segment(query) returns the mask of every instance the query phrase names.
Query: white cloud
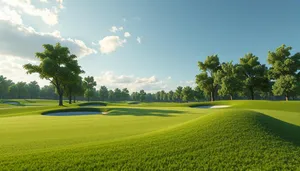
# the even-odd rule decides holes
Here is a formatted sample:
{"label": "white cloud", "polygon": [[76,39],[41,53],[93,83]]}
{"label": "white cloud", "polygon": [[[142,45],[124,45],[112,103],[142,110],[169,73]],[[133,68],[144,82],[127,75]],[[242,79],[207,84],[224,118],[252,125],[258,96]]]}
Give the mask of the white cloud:
{"label": "white cloud", "polygon": [[36,62],[28,59],[24,59],[19,57],[9,56],[4,56],[0,55],[0,74],[15,82],[18,82],[23,81],[28,83],[28,82],[32,81],[36,81],[38,82],[40,86],[48,85],[49,83],[49,81],[40,79],[38,74],[26,74],[26,72],[23,68],[23,65],[29,63],[34,63]]}
{"label": "white cloud", "polygon": [[190,80],[186,81],[180,81],[180,85],[183,86],[189,86],[193,88],[197,86],[197,83],[196,85],[195,80]]}
{"label": "white cloud", "polygon": [[129,37],[132,35],[128,32],[125,32],[124,35],[124,37],[128,38]]}
{"label": "white cloud", "polygon": [[56,0],[59,4],[59,8],[62,9],[64,8],[63,4],[63,0]]}
{"label": "white cloud", "polygon": [[169,87],[162,81],[161,81],[154,76],[140,78],[133,75],[117,75],[113,72],[109,71],[101,73],[101,76],[95,77],[98,87],[104,85],[111,89],[118,88],[128,88],[128,90],[132,92],[135,91],[144,90],[147,92],[154,92],[162,90],[165,90]]}
{"label": "white cloud", "polygon": [[23,22],[21,16],[17,11],[12,9],[8,6],[3,6],[1,7],[0,8],[0,20],[9,21],[15,24],[22,24]]}
{"label": "white cloud", "polygon": [[139,44],[141,44],[141,37],[137,37],[137,39],[136,39]]}
{"label": "white cloud", "polygon": [[107,36],[105,37],[101,40],[99,41],[100,49],[101,53],[106,54],[108,54],[112,52],[117,51],[115,50],[119,47],[122,47],[125,42],[126,44],[126,38],[125,40],[121,40],[119,36]]}
{"label": "white cloud", "polygon": [[58,31],[43,33],[45,32],[37,32],[34,28],[21,25],[14,24],[0,19],[0,43],[1,47],[6,47],[4,48],[0,48],[0,55],[7,55],[21,57],[29,59],[35,59],[34,54],[39,51],[43,51],[42,44],[54,44],[60,41],[62,45],[69,47],[71,53],[75,54],[79,57],[83,57],[93,53],[97,53],[97,51],[91,48],[87,47],[83,41],[75,39],[69,38],[65,38],[61,37],[60,32]]}
{"label": "white cloud", "polygon": [[40,2],[48,3],[48,0],[40,0]]}
{"label": "white cloud", "polygon": [[170,76],[166,78],[169,80],[171,80],[173,78]]}
{"label": "white cloud", "polygon": [[[44,9],[37,8],[33,5],[32,5],[30,0],[0,0],[0,6],[4,6],[6,5],[14,9],[15,10],[19,10],[31,16],[33,16],[40,17],[44,22],[45,23],[49,25],[54,25],[58,23],[58,13],[59,11],[54,7],[50,9],[48,8],[42,8]],[[56,0],[59,1],[60,5],[62,5],[62,0]]]}
{"label": "white cloud", "polygon": [[113,32],[114,33],[118,31],[118,28],[116,26],[112,26],[112,29],[111,27],[110,32]]}
{"label": "white cloud", "polygon": [[122,26],[118,28],[117,26],[112,26],[109,31],[113,33],[115,33],[119,31],[122,31],[124,28]]}

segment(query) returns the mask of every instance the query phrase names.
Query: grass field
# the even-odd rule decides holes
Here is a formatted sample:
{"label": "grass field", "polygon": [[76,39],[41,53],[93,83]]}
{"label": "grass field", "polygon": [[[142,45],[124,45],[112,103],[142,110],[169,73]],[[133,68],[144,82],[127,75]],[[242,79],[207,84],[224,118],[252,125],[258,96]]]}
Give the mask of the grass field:
{"label": "grass field", "polygon": [[[219,170],[223,169],[228,170],[300,170],[300,102],[243,101],[221,101],[210,103],[107,103],[103,106],[93,106],[101,111],[108,111],[107,115],[66,116],[49,116],[41,115],[50,111],[77,110],[86,110],[82,105],[74,104],[63,107],[57,107],[57,101],[41,100],[11,100],[18,101],[21,105],[0,104],[0,170]],[[209,109],[191,108],[200,105],[231,105],[229,109]]]}

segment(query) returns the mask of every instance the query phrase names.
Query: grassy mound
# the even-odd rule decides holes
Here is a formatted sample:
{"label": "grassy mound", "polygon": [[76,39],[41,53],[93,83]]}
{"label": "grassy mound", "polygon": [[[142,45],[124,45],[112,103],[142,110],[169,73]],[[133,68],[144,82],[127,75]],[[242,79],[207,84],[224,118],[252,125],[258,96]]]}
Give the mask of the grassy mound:
{"label": "grassy mound", "polygon": [[300,168],[300,127],[282,121],[254,111],[228,109],[219,111],[182,124],[174,128],[170,128],[156,132],[120,141],[103,144],[91,144],[87,146],[75,146],[63,149],[49,150],[45,150],[38,152],[12,156],[7,156],[0,158],[0,168],[10,170],[14,169],[29,170],[66,170],[70,169],[85,170],[108,170],[112,169],[119,170],[180,170],[223,169],[227,170],[231,169],[274,170],[296,170]]}
{"label": "grassy mound", "polygon": [[107,106],[107,103],[101,102],[89,102],[85,103],[82,103],[77,106],[85,107],[89,107],[96,106],[94,107],[101,106]]}
{"label": "grassy mound", "polygon": [[42,115],[45,115],[53,113],[69,112],[107,112],[108,110],[109,109],[99,108],[65,108],[67,109],[62,109],[50,110],[43,112],[42,111]]}

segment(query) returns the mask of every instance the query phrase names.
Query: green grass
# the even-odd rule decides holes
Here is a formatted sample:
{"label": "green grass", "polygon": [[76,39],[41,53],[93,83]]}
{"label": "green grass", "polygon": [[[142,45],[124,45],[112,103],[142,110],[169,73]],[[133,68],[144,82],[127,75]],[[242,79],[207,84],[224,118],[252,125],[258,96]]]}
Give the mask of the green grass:
{"label": "green grass", "polygon": [[[47,105],[40,107],[29,107],[5,109],[0,109],[0,116],[6,116],[0,118],[0,170],[296,170],[300,168],[300,102],[241,101],[221,101],[212,103],[141,103],[133,105],[127,102],[121,103],[109,103],[105,106],[90,108],[80,108],[77,104],[66,107],[57,107],[53,105]],[[54,110],[90,110],[109,111],[108,115],[66,116],[43,116],[42,113]],[[219,105],[232,105],[230,109],[206,109],[192,108],[189,106],[202,105]],[[11,112],[6,114],[2,111]]]}

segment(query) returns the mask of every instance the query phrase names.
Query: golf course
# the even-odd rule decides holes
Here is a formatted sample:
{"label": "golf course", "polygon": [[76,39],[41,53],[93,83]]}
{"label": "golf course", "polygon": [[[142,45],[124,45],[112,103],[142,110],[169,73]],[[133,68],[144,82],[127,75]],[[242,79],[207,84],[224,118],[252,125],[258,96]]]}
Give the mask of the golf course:
{"label": "golf course", "polygon": [[[141,103],[134,105],[124,102],[114,103],[98,102],[89,103],[83,102],[75,103],[61,107],[57,107],[57,101],[49,100],[31,100],[30,102],[22,100],[11,100],[22,105],[6,104],[2,102],[0,110],[0,170],[185,170],[218,170],[222,169],[253,170],[295,170],[300,169],[300,102],[249,101],[245,100],[195,103]],[[77,112],[77,115],[63,115],[64,112]],[[227,108],[207,108],[207,106],[222,106]],[[90,115],[84,113],[89,111],[97,113]],[[48,115],[55,112],[60,112],[56,115]]]}

